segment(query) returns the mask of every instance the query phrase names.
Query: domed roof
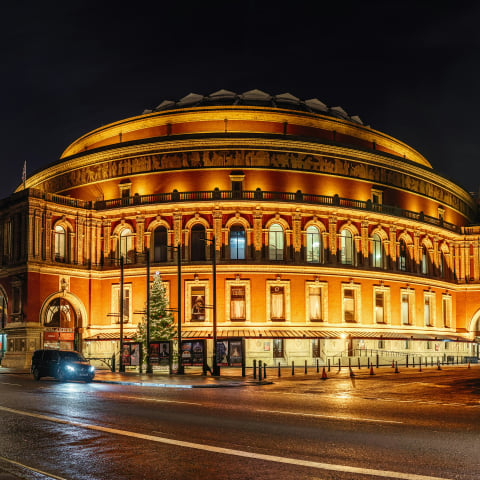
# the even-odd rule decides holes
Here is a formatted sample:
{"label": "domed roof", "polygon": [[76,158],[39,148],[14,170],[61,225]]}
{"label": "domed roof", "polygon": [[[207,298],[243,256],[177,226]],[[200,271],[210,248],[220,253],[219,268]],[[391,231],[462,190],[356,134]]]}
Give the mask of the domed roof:
{"label": "domed roof", "polygon": [[289,93],[284,93],[276,95],[272,95],[257,89],[251,90],[240,94],[224,89],[222,89],[208,95],[202,95],[194,93],[189,94],[177,101],[163,100],[156,108],[144,110],[143,114],[153,113],[161,111],[206,106],[260,106],[278,108],[321,114],[343,119],[360,125],[364,125],[359,116],[349,116],[347,112],[340,106],[330,107],[316,98],[306,100],[302,100]]}

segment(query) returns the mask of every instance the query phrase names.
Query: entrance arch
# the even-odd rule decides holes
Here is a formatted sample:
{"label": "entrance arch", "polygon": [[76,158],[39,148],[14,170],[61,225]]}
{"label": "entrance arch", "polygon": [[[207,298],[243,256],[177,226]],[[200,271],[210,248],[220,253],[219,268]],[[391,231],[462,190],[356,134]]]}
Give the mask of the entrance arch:
{"label": "entrance arch", "polygon": [[43,337],[42,342],[44,348],[51,348],[82,351],[82,343],[81,332],[86,313],[85,309],[81,301],[75,295],[65,292],[56,292],[48,297],[44,302],[40,311],[40,322],[43,327]]}

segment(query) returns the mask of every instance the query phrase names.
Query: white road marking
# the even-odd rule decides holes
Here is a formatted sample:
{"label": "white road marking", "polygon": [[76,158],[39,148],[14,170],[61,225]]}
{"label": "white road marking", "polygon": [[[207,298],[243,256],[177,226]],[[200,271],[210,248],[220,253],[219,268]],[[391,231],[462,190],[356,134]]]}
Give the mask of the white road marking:
{"label": "white road marking", "polygon": [[300,412],[294,412],[273,410],[261,409],[257,409],[256,411],[260,412],[275,413],[288,415],[303,416],[313,417],[326,418],[337,420],[356,421],[372,422],[385,423],[402,424],[405,422],[399,421],[387,420],[375,419],[356,417],[349,417],[330,415],[317,414]]}
{"label": "white road marking", "polygon": [[5,382],[0,382],[0,384],[8,385],[19,386],[23,386],[20,384],[11,383]]}
{"label": "white road marking", "polygon": [[144,440],[198,450],[259,460],[317,469],[343,472],[362,475],[367,475],[388,478],[392,480],[454,480],[444,477],[437,477],[390,471],[386,471],[342,465],[325,463],[257,453],[189,442],[176,440],[168,438],[133,432],[90,424],[65,420],[31,412],[22,411],[0,406],[0,410],[16,414],[86,429]]}
{"label": "white road marking", "polygon": [[14,465],[19,466],[28,470],[35,472],[53,479],[60,480],[68,480],[50,473],[45,472],[15,461],[8,459],[4,457],[0,457],[0,460],[7,462]]}
{"label": "white road marking", "polygon": [[115,398],[125,398],[137,400],[143,400],[147,401],[163,403],[182,404],[201,406],[203,404],[196,402],[192,402],[180,401],[172,400],[160,399],[149,397],[145,397],[131,396],[123,395],[117,396],[116,394]]}

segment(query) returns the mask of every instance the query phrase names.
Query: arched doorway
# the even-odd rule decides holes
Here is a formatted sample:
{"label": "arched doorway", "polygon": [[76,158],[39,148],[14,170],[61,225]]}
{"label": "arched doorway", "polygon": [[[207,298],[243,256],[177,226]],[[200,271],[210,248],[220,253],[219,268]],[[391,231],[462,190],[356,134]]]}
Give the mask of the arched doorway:
{"label": "arched doorway", "polygon": [[79,350],[78,326],[77,315],[71,303],[66,299],[62,297],[56,297],[49,302],[44,311],[44,333],[43,344],[44,348],[50,348],[70,350]]}

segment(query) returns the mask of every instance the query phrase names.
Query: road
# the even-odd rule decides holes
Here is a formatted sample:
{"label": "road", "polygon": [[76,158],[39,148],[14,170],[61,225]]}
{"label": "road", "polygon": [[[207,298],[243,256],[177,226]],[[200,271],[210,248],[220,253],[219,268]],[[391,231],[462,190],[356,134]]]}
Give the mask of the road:
{"label": "road", "polygon": [[28,375],[0,375],[0,467],[13,472],[21,478],[83,480],[163,479],[168,480],[267,479],[350,480],[379,479],[430,480],[437,479],[478,480],[480,476],[480,368],[449,367],[443,369],[418,372],[414,369],[396,374],[390,371],[376,376],[362,375],[351,377],[343,372],[332,372],[326,382],[315,376],[270,378],[274,384],[231,388],[207,388],[177,389],[94,383],[61,383],[47,378],[35,383]]}

